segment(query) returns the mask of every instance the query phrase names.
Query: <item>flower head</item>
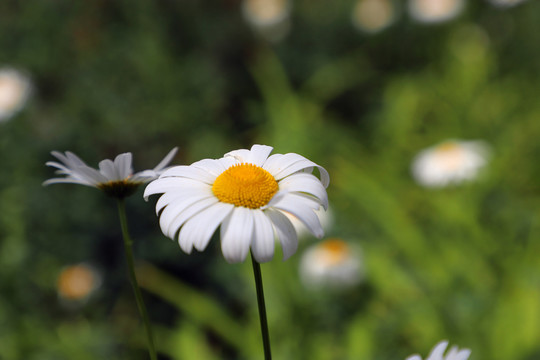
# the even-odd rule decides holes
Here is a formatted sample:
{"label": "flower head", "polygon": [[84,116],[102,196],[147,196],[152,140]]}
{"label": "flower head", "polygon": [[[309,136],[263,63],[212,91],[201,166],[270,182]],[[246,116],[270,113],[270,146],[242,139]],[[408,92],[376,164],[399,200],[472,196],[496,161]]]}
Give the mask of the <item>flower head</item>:
{"label": "flower head", "polygon": [[[297,233],[284,212],[294,215],[317,237],[323,237],[323,230],[314,210],[329,206],[325,188],[329,185],[329,175],[325,169],[300,155],[294,153],[269,155],[274,148],[255,144],[250,150],[244,149],[229,152],[221,159],[205,159],[188,166],[177,166],[166,171],[146,187],[144,195],[163,194],[156,203],[156,211],[160,218],[160,226],[164,234],[173,240],[177,239],[182,250],[189,254],[193,248],[203,252],[213,234],[220,225],[221,246],[224,257],[229,263],[240,262],[245,259],[250,248],[255,259],[259,262],[269,261],[274,256],[274,238],[280,239],[285,260],[297,250]],[[311,173],[315,167],[319,169],[320,179]]]}
{"label": "flower head", "polygon": [[464,0],[409,0],[408,5],[409,12],[412,18],[420,22],[427,23],[438,23],[448,21],[460,14],[464,7]]}
{"label": "flower head", "polygon": [[440,144],[426,149],[422,151],[414,158],[411,169],[413,176],[418,183],[427,187],[443,187],[452,184],[457,184],[465,181],[474,179],[482,168],[486,165],[489,154],[488,146],[483,141],[467,141],[449,140]]}
{"label": "flower head", "polygon": [[65,175],[65,177],[59,178],[53,178],[44,182],[43,185],[47,185],[57,183],[72,183],[95,187],[102,190],[108,195],[118,198],[123,198],[134,193],[138,186],[142,184],[147,183],[156,178],[164,171],[169,163],[177,152],[177,148],[173,148],[165,157],[154,169],[134,173],[132,166],[132,154],[128,152],[118,155],[114,160],[106,159],[99,163],[99,169],[90,167],[76,155],[68,151],[63,154],[54,150],[52,153],[60,162],[49,161],[45,165],[57,168],[56,174]]}
{"label": "flower head", "polygon": [[30,93],[31,86],[30,81],[23,73],[11,68],[0,68],[0,121],[8,120],[10,118],[23,107]]}
{"label": "flower head", "polygon": [[331,238],[310,247],[303,254],[300,263],[300,274],[302,282],[308,287],[313,288],[344,288],[356,285],[362,280],[363,274],[363,264],[360,249],[340,239],[335,238]]}
{"label": "flower head", "polygon": [[[452,346],[445,356],[444,353],[448,345],[448,341],[441,341],[433,348],[429,356],[424,360],[467,360],[470,355],[471,350],[467,349],[463,349],[459,350],[457,346]],[[421,355],[411,355],[405,360],[422,360]]]}

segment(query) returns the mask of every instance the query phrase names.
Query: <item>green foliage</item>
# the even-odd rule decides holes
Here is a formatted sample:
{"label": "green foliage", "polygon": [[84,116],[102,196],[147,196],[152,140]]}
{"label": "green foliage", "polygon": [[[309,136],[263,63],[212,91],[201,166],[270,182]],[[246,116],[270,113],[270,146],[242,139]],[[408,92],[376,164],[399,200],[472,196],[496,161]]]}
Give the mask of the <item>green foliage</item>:
{"label": "green foliage", "polygon": [[[297,271],[302,253],[315,239],[302,240],[297,254],[283,263],[278,250],[274,260],[262,266],[273,354],[277,360],[402,359],[415,352],[425,354],[441,338],[472,350],[471,359],[530,360],[540,355],[540,161],[539,43],[540,3],[532,0],[508,9],[494,8],[486,2],[470,2],[461,17],[446,24],[419,25],[403,14],[393,26],[373,36],[357,32],[350,24],[351,1],[329,2],[295,1],[290,34],[277,44],[261,39],[243,20],[238,2],[156,1],[53,1],[31,2],[7,0],[0,4],[0,63],[27,71],[35,87],[26,107],[7,122],[0,123],[0,157],[3,168],[0,191],[0,358],[5,360],[88,359],[146,359],[144,335],[127,279],[115,204],[97,190],[70,185],[40,186],[53,172],[44,166],[51,150],[72,150],[92,165],[126,151],[133,152],[137,171],[152,167],[174,146],[181,147],[174,164],[188,164],[202,158],[218,158],[228,151],[256,143],[272,145],[277,153],[296,152],[316,161],[330,172],[329,198],[335,221],[326,236],[344,238],[363,248],[366,273],[362,285],[339,291],[306,289]],[[152,201],[144,203],[140,190],[128,200],[128,214],[137,258],[143,260],[139,273],[162,359],[262,359],[255,293],[250,264],[230,265],[223,260],[216,237],[204,253],[187,255],[159,232]],[[449,138],[485,140],[491,147],[490,163],[476,181],[441,189],[426,189],[415,183],[409,172],[412,159],[420,150]],[[67,304],[57,294],[57,277],[65,265],[89,261],[104,275],[100,289],[84,302]]]}

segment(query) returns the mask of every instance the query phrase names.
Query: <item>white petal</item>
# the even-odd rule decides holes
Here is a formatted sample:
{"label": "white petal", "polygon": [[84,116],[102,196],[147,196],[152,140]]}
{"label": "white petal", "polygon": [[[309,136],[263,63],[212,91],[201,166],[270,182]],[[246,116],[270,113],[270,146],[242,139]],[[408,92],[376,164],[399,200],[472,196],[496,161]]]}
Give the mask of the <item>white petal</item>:
{"label": "white petal", "polygon": [[118,175],[118,180],[125,179],[130,176],[133,172],[132,165],[132,154],[128,152],[128,153],[119,154],[115,159],[114,162],[114,166]]}
{"label": "white petal", "polygon": [[419,355],[412,355],[408,357],[404,360],[422,360],[421,356]]}
{"label": "white petal", "polygon": [[90,186],[94,186],[94,185],[82,180],[71,178],[52,178],[43,182],[42,185],[45,186],[57,183],[70,183],[83,185]]}
{"label": "white petal", "polygon": [[99,164],[99,171],[106,177],[107,181],[111,181],[120,180],[119,175],[115,166],[113,162],[109,159],[104,159],[106,160],[102,160]]}
{"label": "white petal", "polygon": [[183,250],[189,253],[193,246],[199,251],[203,251],[208,244],[212,236],[225,217],[233,210],[234,206],[235,205],[223,203],[217,203],[203,210],[188,220],[186,222],[181,229],[178,238],[178,242]]}
{"label": "white petal", "polygon": [[[215,177],[219,176],[222,173],[231,165],[226,166],[225,162],[212,159],[204,159],[194,163],[190,166],[198,168],[207,172],[211,174]],[[235,161],[231,159],[230,164],[235,163]]]}
{"label": "white petal", "polygon": [[261,263],[269,261],[273,258],[274,252],[274,232],[271,221],[263,211],[259,210],[252,210],[254,222],[254,227],[253,240],[251,246],[253,254],[257,262]]}
{"label": "white petal", "polygon": [[244,161],[261,167],[262,167],[265,162],[268,158],[273,149],[272,147],[264,145],[259,145],[255,144],[257,145],[253,145],[250,151],[246,160]]}
{"label": "white petal", "polygon": [[289,194],[283,197],[280,201],[273,205],[273,207],[290,213],[299,219],[313,235],[321,239],[324,234],[324,232],[317,216],[310,205],[307,198],[293,194]]}
{"label": "white petal", "polygon": [[[67,151],[65,152],[66,156],[64,157],[65,161],[63,161],[68,167],[87,166],[85,162],[72,152]],[[53,155],[57,156],[53,151]],[[55,153],[58,154],[60,153]]]}
{"label": "white petal", "polygon": [[235,263],[244,261],[249,250],[253,235],[253,223],[254,225],[253,215],[251,209],[240,207],[235,207],[232,212],[224,221],[221,228],[221,246],[224,257],[230,263]]}
{"label": "white petal", "polygon": [[87,180],[92,186],[96,186],[100,184],[105,183],[109,181],[105,176],[95,169],[87,166],[81,166],[73,171],[72,175],[77,178],[81,180]]}
{"label": "white petal", "polygon": [[444,360],[443,356],[445,351],[448,344],[448,341],[441,341],[435,346],[426,360]]}
{"label": "white petal", "polygon": [[173,158],[176,154],[178,150],[178,147],[175,147],[169,152],[153,170],[154,171],[157,173],[161,172],[169,163]]}
{"label": "white petal", "polygon": [[186,189],[194,190],[195,191],[203,189],[212,189],[209,185],[199,181],[191,179],[185,178],[174,177],[166,178],[160,177],[150,183],[145,189],[143,197],[147,200],[150,195],[166,193],[167,192],[174,192]]}
{"label": "white petal", "polygon": [[280,242],[282,247],[283,255],[283,260],[286,260],[296,252],[298,245],[298,240],[296,230],[291,222],[284,214],[279,211],[272,209],[268,209],[264,211],[264,212],[272,222],[276,235]]}
{"label": "white petal", "polygon": [[207,171],[196,167],[182,165],[180,166],[176,166],[168,169],[161,174],[160,178],[169,177],[177,177],[188,178],[200,181],[208,184],[212,184],[216,177]]}
{"label": "white petal", "polygon": [[[212,197],[198,198],[198,200],[182,208],[178,207],[176,213],[170,213],[175,216],[171,218],[167,218],[167,222],[164,221],[162,222],[160,217],[160,225],[164,234],[170,238],[173,239],[181,227],[187,220],[201,211],[218,202],[217,198],[210,196]],[[163,210],[162,215],[164,214],[171,205],[170,205]]]}
{"label": "white petal", "polygon": [[326,210],[328,207],[328,197],[326,191],[324,187],[319,180],[314,175],[305,173],[298,173],[285,178],[279,182],[279,189],[294,192],[300,192],[310,194],[319,199]]}
{"label": "white petal", "polygon": [[282,155],[280,154],[275,154],[269,157],[265,163],[263,168],[269,172],[278,180],[297,172],[310,168],[317,167],[320,173],[321,182],[325,188],[329,186],[329,173],[322,167],[298,154],[292,153]]}
{"label": "white petal", "polygon": [[[160,214],[159,221],[163,233],[167,235],[171,238],[173,238],[177,228],[181,226],[181,222],[176,229],[172,229],[172,233],[170,224],[177,224],[173,222],[177,217],[181,216],[184,211],[194,204],[205,200],[209,198],[215,198],[210,194],[200,193],[196,192],[191,194],[176,198],[176,199],[163,208]],[[184,221],[191,216],[191,215],[185,217]]]}
{"label": "white petal", "polygon": [[203,196],[208,193],[205,192],[191,189],[178,189],[178,190],[167,192],[161,195],[156,203],[156,213],[158,216],[165,206],[178,201],[182,201],[185,197],[190,197],[190,195],[195,194]]}
{"label": "white petal", "polygon": [[242,163],[246,162],[250,155],[250,151],[246,149],[239,149],[226,153],[223,158],[232,158],[236,160],[237,162]]}

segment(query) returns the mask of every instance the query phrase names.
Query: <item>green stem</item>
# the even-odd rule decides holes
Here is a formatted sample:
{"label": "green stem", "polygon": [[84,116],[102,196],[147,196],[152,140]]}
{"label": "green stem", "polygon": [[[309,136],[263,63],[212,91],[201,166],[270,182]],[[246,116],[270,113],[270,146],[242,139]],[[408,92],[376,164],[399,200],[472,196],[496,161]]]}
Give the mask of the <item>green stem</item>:
{"label": "green stem", "polygon": [[266,311],[262,279],[260,265],[254,258],[252,253],[251,255],[257,295],[258,307],[261,329],[265,359],[266,360],[271,360],[271,351]]}
{"label": "green stem", "polygon": [[157,357],[149,319],[140,289],[137,282],[135,273],[132,246],[132,241],[129,234],[125,208],[125,204],[123,199],[118,199],[118,211],[123,235],[125,255],[127,262],[129,278],[134,292],[138,309],[144,323],[148,342],[149,353],[151,360],[157,360]]}

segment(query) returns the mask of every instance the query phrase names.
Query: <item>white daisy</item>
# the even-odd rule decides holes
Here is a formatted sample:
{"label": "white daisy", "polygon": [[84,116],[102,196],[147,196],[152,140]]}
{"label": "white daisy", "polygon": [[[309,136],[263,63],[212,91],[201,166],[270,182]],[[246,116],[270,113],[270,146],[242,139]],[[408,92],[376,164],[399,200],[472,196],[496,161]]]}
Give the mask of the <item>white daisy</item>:
{"label": "white daisy", "polygon": [[270,41],[279,41],[285,36],[286,36],[290,29],[290,21],[291,5],[289,0],[243,0],[242,5],[242,13],[245,19],[253,28],[257,32],[263,37]]}
{"label": "white daisy", "polygon": [[24,106],[30,94],[31,86],[29,78],[22,73],[12,68],[0,68],[0,121],[4,121],[10,118]]}
{"label": "white daisy", "polygon": [[[322,167],[295,153],[269,155],[274,148],[255,144],[250,150],[244,149],[229,152],[221,159],[205,159],[188,166],[178,166],[165,171],[161,176],[146,187],[144,194],[145,198],[153,194],[163,194],[156,203],[156,211],[160,218],[160,225],[164,234],[172,239],[177,239],[182,250],[189,254],[193,248],[203,252],[209,242],[212,235],[221,224],[221,246],[224,257],[230,263],[240,262],[245,259],[250,249],[256,261],[265,262],[273,258],[275,237],[280,241],[285,259],[295,253],[298,241],[296,231],[284,212],[293,214],[317,237],[323,237],[323,230],[314,210],[329,206],[325,188],[329,185],[329,173]],[[320,179],[312,174],[314,167],[318,168]]]}
{"label": "white daisy", "polygon": [[[448,341],[441,341],[433,348],[429,356],[424,360],[467,360],[471,353],[471,350],[467,349],[463,349],[459,350],[457,346],[452,346],[445,356],[444,353],[448,345]],[[422,360],[422,357],[419,355],[412,355],[408,357],[407,356],[406,360]]]}
{"label": "white daisy", "polygon": [[451,184],[455,184],[474,179],[482,168],[486,165],[489,155],[488,147],[483,141],[469,141],[449,140],[442,143],[424,150],[419,153],[413,160],[411,169],[413,176],[418,183],[427,187],[443,187]]}
{"label": "white daisy", "polygon": [[409,14],[410,14],[412,18],[420,22],[427,23],[436,23],[450,20],[460,14],[464,7],[464,0],[409,0],[408,5]]}
{"label": "white daisy", "polygon": [[113,161],[109,159],[104,160],[99,163],[99,170],[94,168],[90,167],[76,155],[68,151],[63,154],[54,150],[52,153],[60,162],[49,161],[45,165],[57,168],[56,174],[66,176],[61,178],[53,178],[44,182],[43,185],[48,185],[58,183],[74,183],[99,188],[109,195],[118,198],[123,198],[134,193],[138,186],[142,184],[147,183],[157,178],[161,174],[177,152],[177,148],[173,148],[165,157],[154,169],[134,173],[132,166],[132,154],[128,152],[118,155]]}
{"label": "white daisy", "polygon": [[352,12],[352,22],[355,27],[362,31],[370,33],[376,33],[381,31],[389,26],[394,22],[396,15],[395,6],[391,0],[358,0]]}
{"label": "white daisy", "polygon": [[311,288],[345,288],[356,285],[363,279],[363,264],[361,252],[359,248],[340,239],[332,238],[319,243],[308,248],[303,254],[300,263],[299,271],[301,279],[305,286]]}

